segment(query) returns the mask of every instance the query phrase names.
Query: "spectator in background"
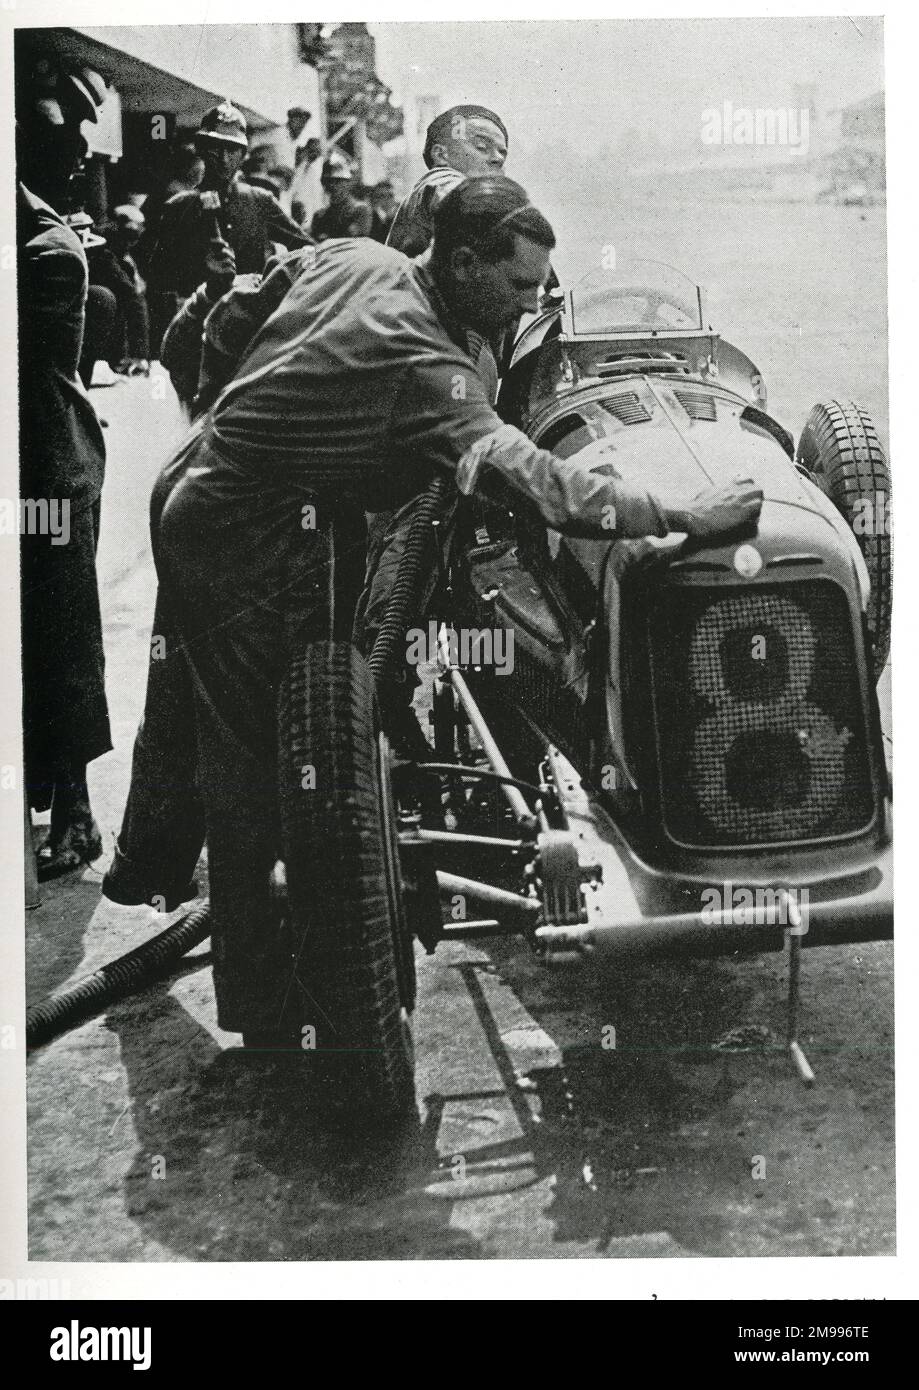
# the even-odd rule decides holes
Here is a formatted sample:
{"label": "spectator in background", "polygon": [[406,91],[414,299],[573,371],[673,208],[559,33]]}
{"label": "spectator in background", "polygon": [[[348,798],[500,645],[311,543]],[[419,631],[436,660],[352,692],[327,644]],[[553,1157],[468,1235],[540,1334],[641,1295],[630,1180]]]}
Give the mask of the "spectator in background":
{"label": "spectator in background", "polygon": [[387,243],[413,258],[427,249],[433,236],[433,214],[440,201],[466,177],[501,173],[507,156],[508,132],[501,118],[487,108],[468,104],[452,107],[435,118],[428,127],[423,155],[427,170],[400,205],[390,227]]}
{"label": "spectator in background", "polygon": [[373,212],[370,202],[352,196],[348,202],[326,209],[321,219],[314,219],[314,224],[319,222],[319,229],[316,234],[316,241],[320,242],[335,238],[370,237],[372,228]]}
{"label": "spectator in background", "polygon": [[288,110],[286,127],[288,136],[288,149],[279,151],[279,158],[276,162],[293,168],[297,165],[302,147],[304,133],[312,117],[312,113],[302,106],[294,106]]}
{"label": "spectator in background", "polygon": [[321,186],[328,199],[327,204],[314,215],[310,224],[311,235],[316,242],[347,234],[341,229],[349,224],[355,203],[355,172],[349,160],[342,153],[335,151],[325,160],[322,167]]}
{"label": "spectator in background", "polygon": [[260,160],[258,171],[276,176],[283,170],[287,181],[282,183],[279,200],[285,211],[291,216],[291,187],[297,167],[305,153],[303,135],[312,118],[312,113],[304,107],[296,105],[287,110],[286,126],[277,128],[266,137],[258,136],[252,147],[252,154]]}
{"label": "spectator in background", "polygon": [[355,199],[344,235],[348,237],[371,237],[373,221],[373,209],[369,200]]}
{"label": "spectator in background", "polygon": [[[205,173],[205,162],[195,145],[187,142],[177,147],[173,157],[171,173],[166,185],[163,196],[164,202],[180,193],[193,190],[202,184]],[[145,210],[145,217],[149,218]]]}
{"label": "spectator in background", "polygon": [[268,163],[268,158],[272,153],[271,147],[261,147],[246,156],[240,167],[240,176],[247,183],[254,187],[262,188],[269,193],[284,206],[285,197],[293,177],[293,171],[283,166]]}
{"label": "spectator in background", "polygon": [[129,375],[149,373],[149,318],[146,300],[146,285],[136,262],[135,253],[145,229],[144,213],[130,203],[115,207],[109,226],[106,230],[110,260],[120,273],[120,288],[116,293],[118,315],[107,360],[114,370]]}
{"label": "spectator in background", "polygon": [[150,373],[150,321],[147,312],[146,286],[133,255],[143,233],[143,213],[131,203],[123,203],[114,210],[106,229],[106,244],[88,252],[90,285],[101,285],[115,296],[115,318],[102,355],[113,371],[133,377]]}
{"label": "spectator in background", "polygon": [[398,209],[398,202],[395,196],[391,180],[382,180],[371,190],[372,222],[370,234],[373,239],[385,243]]}
{"label": "spectator in background", "polygon": [[69,183],[87,151],[80,123],[95,120],[106,90],[99,76],[85,69],[55,70],[48,67],[17,74],[16,107],[18,326],[21,496],[47,503],[49,522],[56,507],[59,527],[27,530],[21,540],[23,715],[26,797],[33,810],[51,809],[50,835],[38,855],[38,877],[47,880],[99,857],[103,844],[92,813],[86,779],[86,765],[112,748],[104,680],[104,651],[95,558],[105,460],[104,442],[98,419],[77,374],[88,282],[87,260],[79,239],[54,208],[66,204]]}
{"label": "spectator in background", "polygon": [[195,190],[204,179],[205,167],[203,159],[192,144],[184,143],[176,147],[171,154],[167,179],[162,191],[147,196],[143,203],[143,213],[145,221],[144,237],[138,247],[138,263],[145,267],[165,202],[178,194]]}
{"label": "spectator in background", "polygon": [[226,100],[205,115],[195,141],[205,163],[205,176],[199,189],[178,194],[166,203],[154,238],[148,266],[148,293],[153,351],[158,355],[164,331],[182,304],[207,277],[206,262],[218,252],[235,273],[261,273],[276,243],[293,250],[308,243],[310,238],[287,215],[271,193],[242,181],[239,170],[248,148],[246,123],[242,114]]}
{"label": "spectator in background", "polygon": [[80,377],[87,389],[91,385],[96,364],[103,360],[112,371],[130,375],[149,374],[149,326],[144,284],[131,253],[141,235],[144,222],[142,213],[130,203],[117,208],[101,236],[96,230],[90,216],[85,212],[70,213],[64,220],[77,235],[86,254],[89,277],[82,351],[79,366]]}
{"label": "spectator in background", "polygon": [[[423,157],[428,169],[399,207],[386,241],[412,258],[422,254],[432,242],[434,212],[444,197],[466,178],[501,174],[507,157],[509,140],[505,124],[497,114],[487,108],[472,104],[464,104],[450,108],[436,117],[428,127]],[[520,323],[507,327],[500,341],[491,345],[500,373],[506,369]],[[551,290],[559,284],[551,267],[545,290]]]}
{"label": "spectator in background", "polygon": [[272,184],[278,191],[276,195],[277,199],[286,210],[290,202],[289,196],[293,175],[293,171],[284,166],[272,166],[261,176],[268,181],[264,186],[271,190]]}
{"label": "spectator in background", "polygon": [[298,154],[298,160],[290,190],[291,200],[291,214],[294,220],[305,227],[309,227],[315,214],[324,206],[324,194],[322,183],[322,144],[317,138],[309,138]]}

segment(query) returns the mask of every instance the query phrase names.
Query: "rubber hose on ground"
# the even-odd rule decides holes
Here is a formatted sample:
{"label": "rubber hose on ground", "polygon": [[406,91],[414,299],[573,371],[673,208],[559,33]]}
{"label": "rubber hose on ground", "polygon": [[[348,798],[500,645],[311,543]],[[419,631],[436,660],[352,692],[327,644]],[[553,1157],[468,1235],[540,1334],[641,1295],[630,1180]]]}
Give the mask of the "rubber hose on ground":
{"label": "rubber hose on ground", "polygon": [[160,978],[192,949],[208,938],[211,930],[210,901],[206,899],[183,918],[149,941],[96,971],[70,988],[41,1000],[26,1011],[26,1036],[28,1049],[38,1047],[97,1013],[112,1003]]}
{"label": "rubber hose on ground", "polygon": [[450,484],[445,476],[438,476],[422,495],[410,527],[391,592],[386,614],[380,626],[368,663],[378,684],[401,674],[404,665],[405,631],[418,615],[423,575],[432,544],[432,525],[442,513]]}

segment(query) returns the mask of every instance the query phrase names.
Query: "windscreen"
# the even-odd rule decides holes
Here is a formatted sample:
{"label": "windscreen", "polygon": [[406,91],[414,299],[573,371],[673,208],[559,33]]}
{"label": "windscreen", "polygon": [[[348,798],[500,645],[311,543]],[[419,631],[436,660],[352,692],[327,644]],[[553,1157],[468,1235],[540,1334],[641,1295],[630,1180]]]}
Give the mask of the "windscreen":
{"label": "windscreen", "polygon": [[571,295],[573,333],[578,336],[627,332],[677,332],[704,328],[700,288],[683,273],[664,263],[650,260],[634,260],[617,264],[614,269],[594,268],[577,284]]}

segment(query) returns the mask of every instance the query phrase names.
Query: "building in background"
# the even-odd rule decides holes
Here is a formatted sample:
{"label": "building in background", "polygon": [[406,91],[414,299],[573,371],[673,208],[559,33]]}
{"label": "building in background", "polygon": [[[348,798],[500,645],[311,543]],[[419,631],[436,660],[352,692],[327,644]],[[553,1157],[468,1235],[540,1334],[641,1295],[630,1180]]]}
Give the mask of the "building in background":
{"label": "building in background", "polygon": [[324,121],[328,143],[348,155],[356,166],[359,180],[366,185],[373,185],[390,174],[384,148],[403,134],[403,114],[401,108],[393,103],[391,91],[376,74],[376,45],[364,22],[350,22],[331,26],[300,26],[301,30],[315,30],[309,52],[315,55],[319,71]]}

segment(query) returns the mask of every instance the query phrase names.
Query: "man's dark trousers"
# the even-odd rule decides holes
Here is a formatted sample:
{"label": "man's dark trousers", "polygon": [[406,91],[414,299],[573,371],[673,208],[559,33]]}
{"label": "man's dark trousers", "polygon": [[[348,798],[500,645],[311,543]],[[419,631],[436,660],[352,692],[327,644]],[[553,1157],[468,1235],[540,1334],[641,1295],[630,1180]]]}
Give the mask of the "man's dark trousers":
{"label": "man's dark trousers", "polygon": [[[206,839],[204,809],[198,782],[198,755],[193,684],[177,614],[170,611],[167,586],[159,585],[154,616],[144,715],[134,743],[130,788],[112,864],[104,879],[103,893],[113,901],[127,904],[150,903],[167,912],[198,893],[193,877]],[[364,515],[357,504],[340,505],[333,528],[335,551],[333,637],[349,641],[353,614],[364,575],[366,545]],[[187,595],[179,594],[179,609],[185,606]],[[159,505],[157,500],[153,531],[157,529]]]}
{"label": "man's dark trousers", "polygon": [[331,623],[331,532],[302,530],[300,505],[279,494],[274,502],[262,494],[257,525],[243,512],[235,523],[209,527],[194,477],[178,469],[163,475],[153,495],[154,556],[165,602],[178,621],[194,695],[198,756],[198,781],[204,805],[212,915],[212,943],[219,1026],[233,1032],[271,1032],[279,1026],[282,1006],[293,1003],[291,963],[283,948],[269,880],[280,853],[277,772],[277,710],[279,691],[292,654],[314,641],[329,638]]}
{"label": "man's dark trousers", "polygon": [[154,614],[144,716],[135,739],[130,788],[113,861],[103,883],[103,893],[114,901],[131,904],[148,902],[167,912],[198,893],[194,875],[205,839],[204,811],[197,783],[197,751],[193,689],[178,621],[170,612],[166,590],[159,588]]}

